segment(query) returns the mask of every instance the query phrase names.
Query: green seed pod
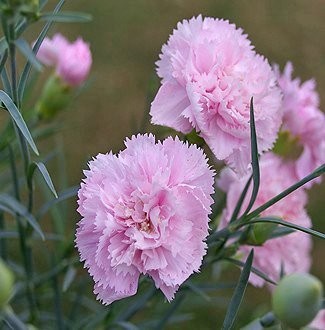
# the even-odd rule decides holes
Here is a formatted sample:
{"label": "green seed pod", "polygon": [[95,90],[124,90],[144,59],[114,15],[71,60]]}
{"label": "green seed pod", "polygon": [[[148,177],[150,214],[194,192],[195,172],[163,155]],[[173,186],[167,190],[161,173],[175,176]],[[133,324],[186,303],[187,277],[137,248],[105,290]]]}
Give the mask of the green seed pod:
{"label": "green seed pod", "polygon": [[4,307],[5,307],[9,300],[11,296],[14,282],[14,278],[12,273],[5,263],[0,259],[0,310]]}
{"label": "green seed pod", "polygon": [[270,236],[274,230],[277,226],[277,224],[271,223],[257,223],[253,225],[252,225],[250,229],[247,237],[245,241],[246,244],[254,245],[258,246],[264,244]]}
{"label": "green seed pod", "polygon": [[288,326],[297,329],[307,325],[314,319],[320,309],[322,304],[323,288],[322,283],[315,277],[309,274],[301,274],[297,273],[285,277],[280,281],[273,294],[272,299],[272,304],[273,310],[278,319]]}

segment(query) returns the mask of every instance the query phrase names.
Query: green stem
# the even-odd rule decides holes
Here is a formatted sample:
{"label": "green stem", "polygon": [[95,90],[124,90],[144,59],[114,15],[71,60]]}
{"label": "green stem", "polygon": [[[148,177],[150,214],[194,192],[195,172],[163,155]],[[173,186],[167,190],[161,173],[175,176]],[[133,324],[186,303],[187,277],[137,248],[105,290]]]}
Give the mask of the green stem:
{"label": "green stem", "polygon": [[[6,240],[7,239],[4,238],[0,239],[0,256],[5,262],[7,259],[7,249]],[[2,211],[0,211],[0,231],[4,231],[5,229],[5,224],[4,215]]]}
{"label": "green stem", "polygon": [[[19,234],[19,238],[20,248],[22,255],[23,261],[26,277],[27,283],[26,288],[27,294],[27,298],[29,303],[31,315],[31,319],[34,319],[36,312],[36,301],[34,296],[33,283],[33,273],[31,257],[31,250],[26,240],[24,224],[22,223],[21,218],[18,213],[15,216]],[[20,202],[20,196],[18,180],[17,171],[15,162],[14,153],[10,145],[8,145],[9,157],[11,171],[15,198]]]}
{"label": "green stem", "polygon": [[[33,278],[32,250],[29,238],[32,232],[31,228],[27,223],[26,228],[21,221],[20,216],[16,215],[17,224],[20,238],[20,246],[23,257],[27,284],[27,296],[30,308],[30,321],[35,321],[37,313],[36,304],[36,299],[34,291]],[[8,27],[9,35],[9,56],[11,72],[11,88],[12,94],[11,96],[18,109],[20,108],[17,85],[16,49],[15,42],[15,32],[14,23],[10,23]],[[30,156],[28,147],[25,139],[15,123],[13,123],[22,156],[24,166],[24,170],[26,178],[30,162]],[[19,188],[15,160],[13,151],[9,148],[13,178],[15,195],[17,200],[20,200]],[[28,210],[31,211],[33,203],[33,196],[32,189],[28,188]]]}

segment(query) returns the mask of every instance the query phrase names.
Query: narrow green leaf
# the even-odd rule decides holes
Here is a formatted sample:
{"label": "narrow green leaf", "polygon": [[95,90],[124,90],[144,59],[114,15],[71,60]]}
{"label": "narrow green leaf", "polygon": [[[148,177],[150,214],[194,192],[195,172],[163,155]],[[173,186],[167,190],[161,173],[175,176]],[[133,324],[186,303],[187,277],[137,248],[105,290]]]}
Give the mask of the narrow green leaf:
{"label": "narrow green leaf", "polygon": [[74,22],[77,22],[82,23],[91,21],[92,20],[92,16],[88,14],[77,12],[71,12],[65,11],[67,12],[57,13],[42,13],[40,17],[41,21],[42,20],[53,22],[76,23]]}
{"label": "narrow green leaf", "polygon": [[248,214],[243,217],[241,217],[247,220],[254,218],[257,216],[262,212],[288,195],[302,186],[308,182],[320,176],[325,173],[325,164],[323,164],[310,174],[305,177],[301,180],[291,186],[276,196],[257,208],[255,210]]}
{"label": "narrow green leaf", "polygon": [[15,40],[15,44],[17,47],[21,52],[27,59],[30,63],[37,71],[41,71],[42,69],[42,65],[37,58],[31,47],[29,45],[26,40],[20,38],[20,39]]}
{"label": "narrow green leaf", "polygon": [[10,94],[11,92],[11,87],[9,79],[6,68],[4,66],[1,72],[1,79],[3,86],[4,89],[7,94]]}
{"label": "narrow green leaf", "polygon": [[11,214],[18,214],[24,218],[26,219],[26,220],[34,229],[40,236],[44,241],[45,237],[39,225],[36,220],[32,214],[28,212],[27,208],[19,202],[14,198],[10,196],[5,194],[1,194],[0,197],[0,204],[2,209],[6,208]]}
{"label": "narrow green leaf", "polygon": [[[278,284],[267,276],[269,275],[267,275],[258,269],[254,267],[251,267],[251,272],[252,272],[266,281],[274,285],[276,285]],[[244,267],[245,263],[239,260],[231,258],[225,258],[221,260],[223,260],[228,261],[240,267]]]}
{"label": "narrow green leaf", "polygon": [[230,233],[229,229],[227,227],[222,229],[221,229],[209,235],[208,240],[207,238],[207,243],[209,244],[217,240],[218,240],[229,237]]}
{"label": "narrow green leaf", "polygon": [[256,132],[254,115],[253,98],[251,98],[250,105],[250,122],[251,144],[251,150],[252,168],[253,174],[252,172],[253,182],[253,188],[251,198],[247,207],[244,213],[245,216],[248,212],[249,212],[253,205],[256,199],[258,193],[260,182],[260,171],[259,169],[258,150]]}
{"label": "narrow green leaf", "polygon": [[325,239],[325,234],[314,230],[312,229],[301,226],[288,222],[285,221],[275,217],[262,217],[260,218],[255,218],[255,219],[243,222],[238,225],[237,224],[237,229],[242,227],[256,223],[274,223],[290,228],[300,231],[301,231],[319,238],[324,239]]}
{"label": "narrow green leaf", "polygon": [[39,154],[36,146],[31,135],[25,122],[21,114],[18,109],[14,103],[11,99],[4,91],[0,90],[0,99],[4,104],[6,107],[12,118],[15,122],[17,126],[31,147],[34,152],[38,155]]}
{"label": "narrow green leaf", "polygon": [[[32,66],[30,62],[27,62],[20,77],[18,85],[18,96],[21,104],[23,99],[24,93],[28,79]],[[36,54],[40,47],[50,28],[52,24],[52,22],[47,22],[40,33],[34,44],[33,48],[33,52]],[[58,4],[56,6],[53,12],[54,13],[55,13],[59,12],[65,1],[66,0],[60,0]]]}
{"label": "narrow green leaf", "polygon": [[73,186],[59,193],[57,198],[50,201],[46,203],[41,207],[37,213],[36,218],[39,219],[43,216],[56,204],[69,198],[76,196],[79,189],[79,186]]}
{"label": "narrow green leaf", "polygon": [[123,329],[128,330],[139,330],[139,328],[135,325],[129,322],[126,322],[121,321],[114,323],[119,326]]}
{"label": "narrow green leaf", "polygon": [[2,72],[2,68],[3,69],[5,64],[8,57],[8,51],[6,50],[2,53],[1,51],[0,54],[3,54],[1,55],[0,66],[0,73]]}
{"label": "narrow green leaf", "polygon": [[253,179],[253,175],[251,175],[249,179],[245,185],[245,186],[241,194],[234,210],[230,220],[230,223],[236,220],[237,218],[243,203],[246,196],[252,180]]}
{"label": "narrow green leaf", "polygon": [[277,238],[288,235],[294,232],[295,232],[295,230],[285,227],[279,227],[275,228],[269,237],[269,239]]}
{"label": "narrow green leaf", "polygon": [[76,268],[72,266],[70,266],[67,271],[65,275],[63,280],[62,291],[65,292],[66,292],[72,283],[75,278],[75,277],[77,273]]}
{"label": "narrow green leaf", "polygon": [[58,196],[52,181],[49,173],[44,163],[40,162],[34,162],[30,164],[28,171],[28,176],[27,181],[28,179],[28,184],[31,188],[32,184],[33,175],[34,173],[36,168],[38,168],[38,169],[42,175],[47,185],[56,198],[58,198]]}
{"label": "narrow green leaf", "polygon": [[242,271],[238,282],[233,295],[229,304],[224,322],[221,330],[229,330],[233,329],[234,323],[241,303],[246,290],[247,285],[249,277],[251,270],[254,254],[254,250],[252,249],[246,261]]}
{"label": "narrow green leaf", "polygon": [[4,310],[3,315],[3,319],[4,323],[6,323],[9,329],[22,330],[26,330],[28,329],[25,325],[13,311],[10,307],[8,307]]}

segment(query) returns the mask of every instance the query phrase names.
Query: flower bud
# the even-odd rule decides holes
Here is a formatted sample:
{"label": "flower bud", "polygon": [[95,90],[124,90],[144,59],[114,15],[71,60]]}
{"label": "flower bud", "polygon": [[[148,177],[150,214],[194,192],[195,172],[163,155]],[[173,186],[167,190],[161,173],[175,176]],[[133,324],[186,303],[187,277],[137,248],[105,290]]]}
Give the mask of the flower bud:
{"label": "flower bud", "polygon": [[252,225],[250,229],[247,237],[245,241],[246,244],[254,245],[258,246],[264,244],[270,236],[274,230],[277,226],[277,224],[273,223],[257,223]]}
{"label": "flower bud", "polygon": [[71,100],[73,95],[70,86],[66,85],[58,76],[53,76],[49,78],[44,87],[40,98],[36,106],[36,111],[40,119],[52,119],[58,112],[63,110],[67,107]]}
{"label": "flower bud", "polygon": [[14,280],[12,272],[10,270],[2,260],[0,258],[0,310],[4,307],[5,307],[11,296],[13,287]]}
{"label": "flower bud", "polygon": [[323,291],[322,283],[315,277],[309,274],[301,274],[297,273],[285,277],[280,281],[273,294],[272,301],[273,310],[278,319],[288,326],[297,329],[307,325],[314,319],[321,307]]}

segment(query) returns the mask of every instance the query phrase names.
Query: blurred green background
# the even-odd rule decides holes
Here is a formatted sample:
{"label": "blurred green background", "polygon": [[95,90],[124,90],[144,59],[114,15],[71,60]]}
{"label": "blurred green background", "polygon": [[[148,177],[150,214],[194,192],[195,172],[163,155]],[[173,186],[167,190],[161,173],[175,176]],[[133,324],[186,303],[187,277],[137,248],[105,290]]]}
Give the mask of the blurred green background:
{"label": "blurred green background", "polygon": [[[117,151],[122,148],[124,138],[136,132],[141,123],[144,111],[148,110],[148,95],[155,71],[155,62],[158,58],[162,44],[166,42],[170,33],[178,21],[200,14],[228,19],[246,32],[259,53],[265,55],[271,63],[278,63],[282,69],[287,60],[293,61],[295,69],[294,75],[299,76],[304,80],[315,77],[321,98],[321,105],[325,108],[325,0],[267,0],[239,0],[235,1],[223,0],[119,0],[75,0],[66,2],[65,10],[83,11],[93,15],[93,22],[86,24],[61,24],[52,28],[51,33],[62,32],[72,41],[79,35],[90,43],[94,62],[89,87],[76,101],[68,112],[60,114],[59,120],[62,124],[61,138],[64,144],[69,184],[78,184],[82,177],[82,172],[88,159],[100,152],[104,153],[110,150]],[[224,315],[224,307],[219,308],[220,303],[213,301],[194,308],[194,317],[198,323],[185,322],[181,329],[208,329],[217,328],[222,320],[220,315]],[[315,221],[315,228],[325,231],[324,211],[325,185],[314,187],[310,194],[309,213]],[[242,318],[261,302],[268,302],[267,292],[250,288],[241,311]],[[322,265],[324,242],[315,241],[313,273],[325,281],[325,269]],[[73,213],[70,220],[72,229],[79,219],[77,214]],[[47,8],[51,9],[56,1],[50,1]],[[148,125],[147,130],[154,129]],[[233,275],[238,277],[238,271]],[[196,306],[196,300],[191,303]]]}

